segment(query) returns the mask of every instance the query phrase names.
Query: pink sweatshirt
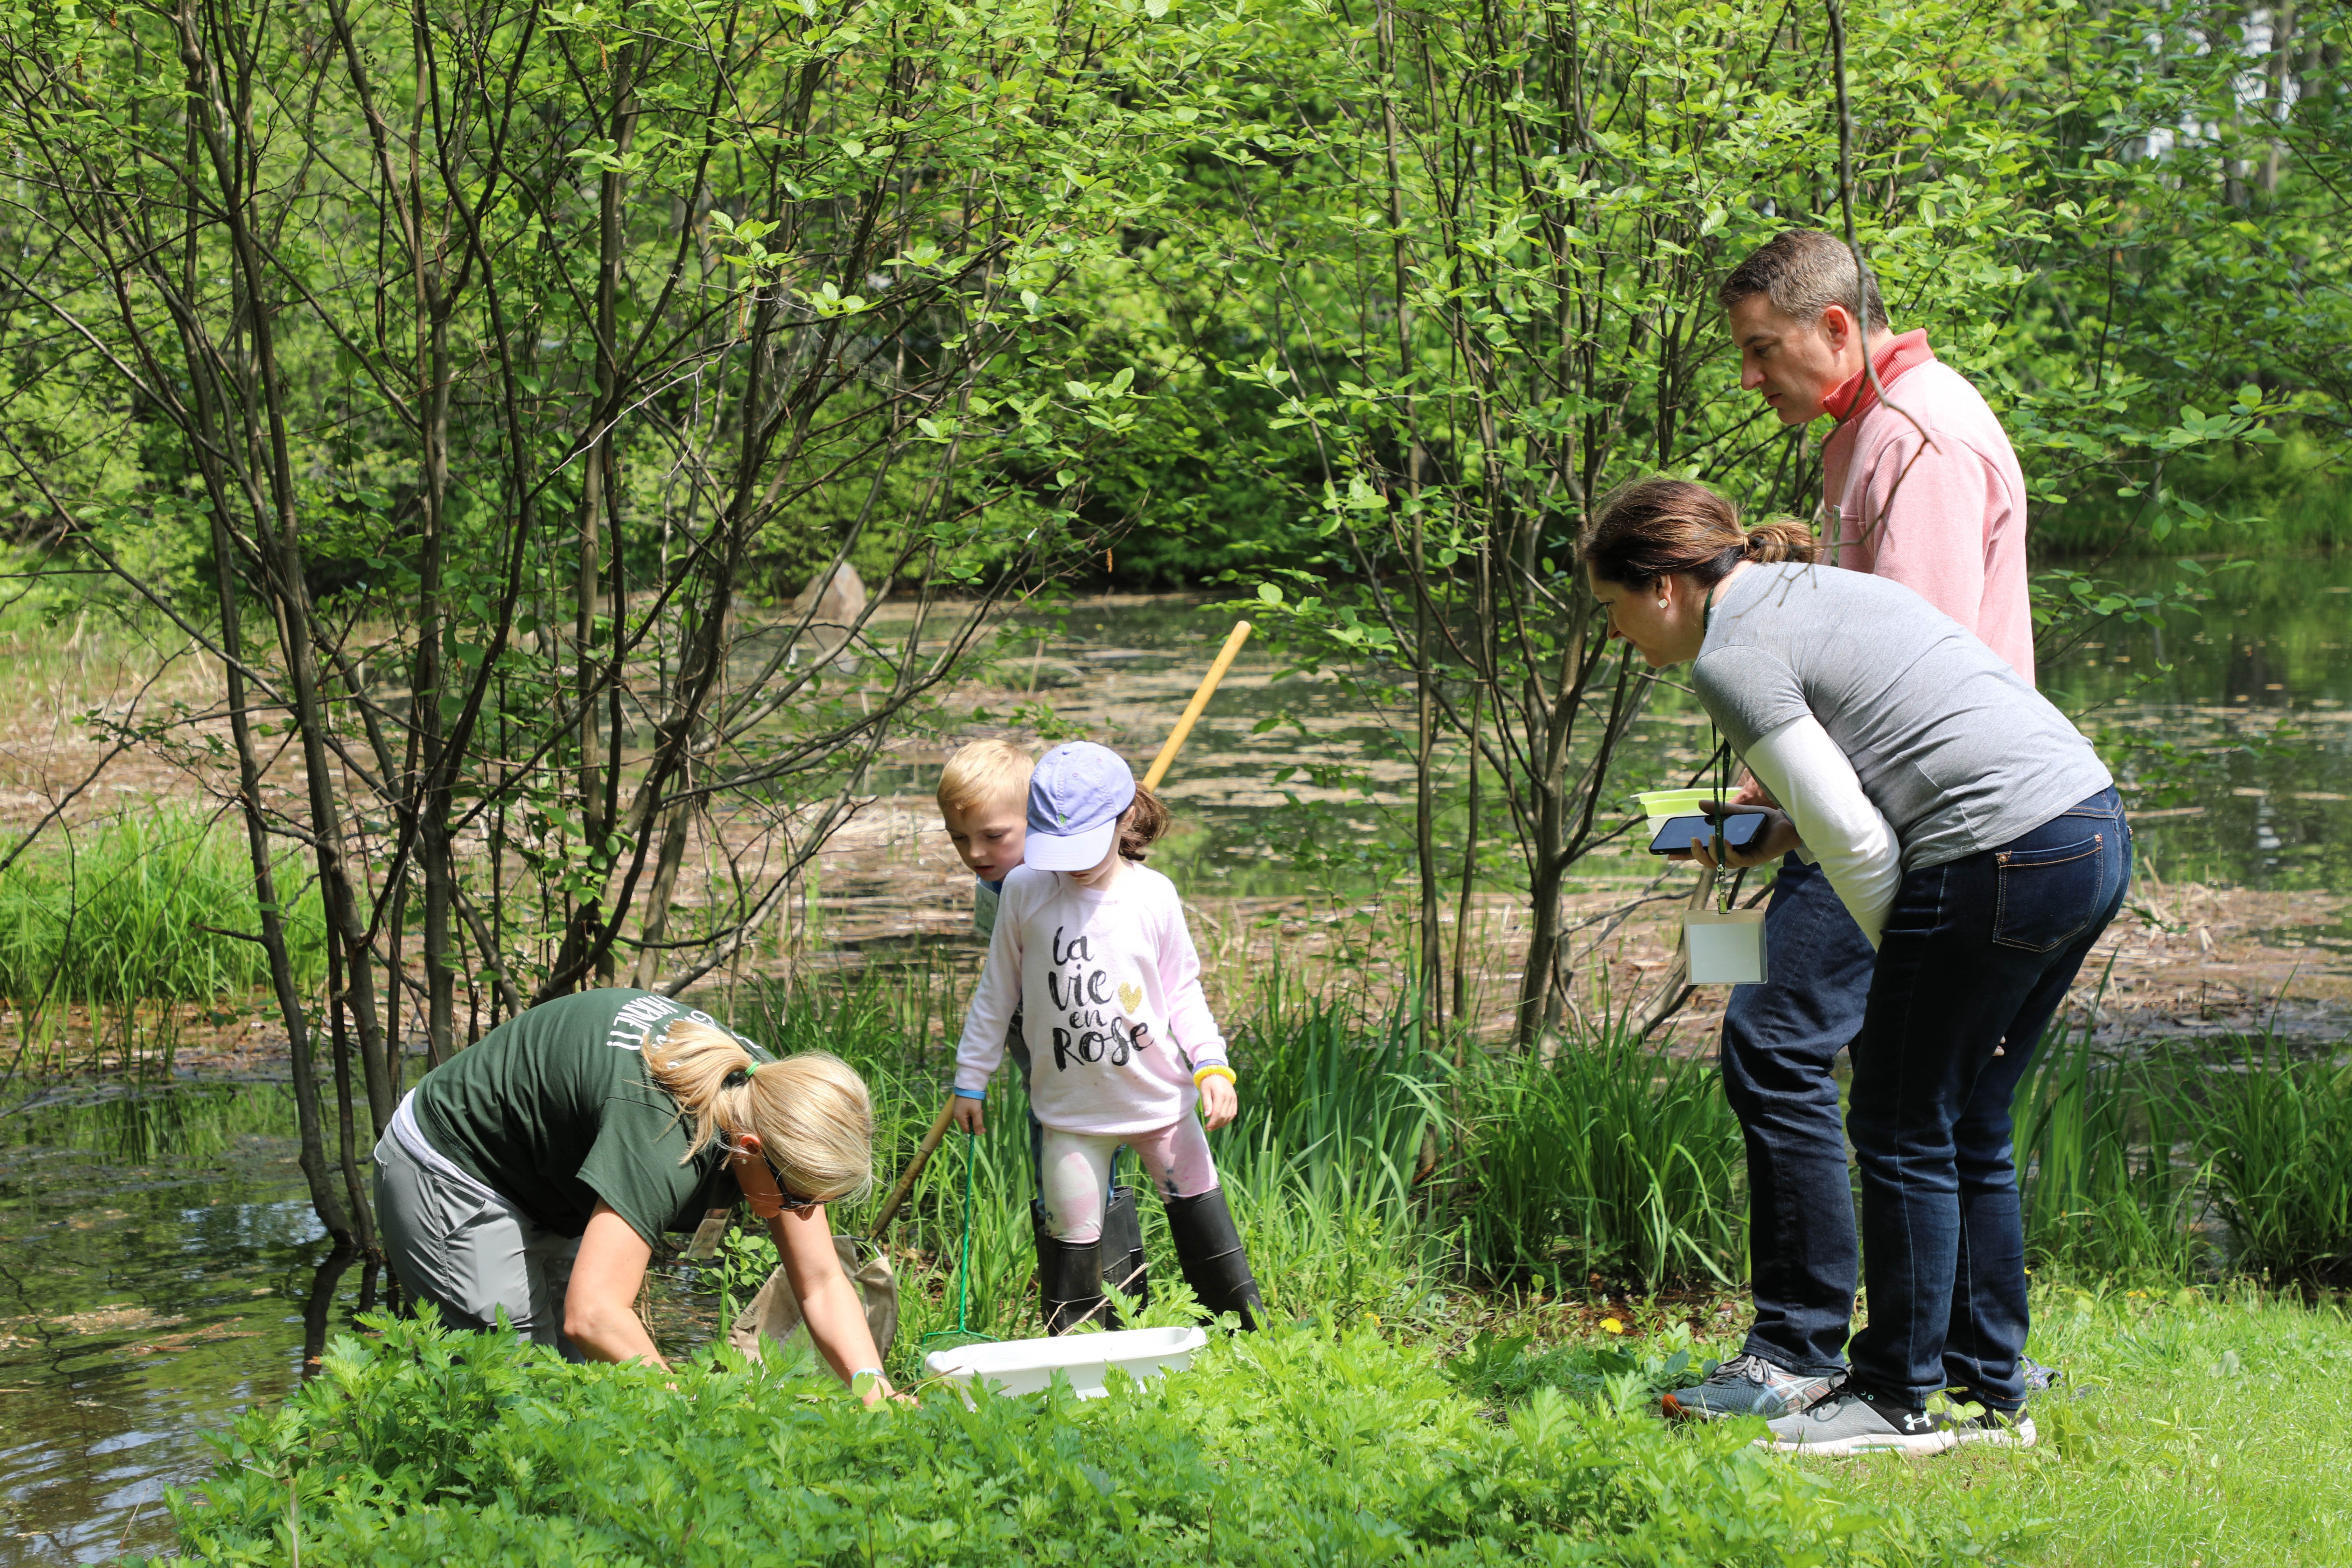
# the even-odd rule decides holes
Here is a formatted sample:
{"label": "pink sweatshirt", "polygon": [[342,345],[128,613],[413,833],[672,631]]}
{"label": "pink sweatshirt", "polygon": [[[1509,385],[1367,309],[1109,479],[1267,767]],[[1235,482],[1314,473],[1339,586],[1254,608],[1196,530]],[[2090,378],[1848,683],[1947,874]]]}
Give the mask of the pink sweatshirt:
{"label": "pink sweatshirt", "polygon": [[1857,376],[1826,401],[1840,421],[1824,444],[1824,537],[1838,541],[1831,560],[1837,565],[1890,578],[1914,590],[1987,644],[2030,684],[2035,678],[2025,546],[2027,496],[2021,471],[2000,421],[1969,381],[1935,358],[1921,330],[1874,345],[1872,359],[1895,408],[1882,404],[1865,376]]}
{"label": "pink sweatshirt", "polygon": [[989,952],[958,1047],[955,1088],[981,1091],[1003,1059],[1007,1027],[1018,1004],[1032,1054],[1030,1100],[1039,1121],[1054,1131],[1113,1136],[1158,1131],[1189,1114],[1198,1100],[1193,1070],[1226,1062],[1225,1045],[1206,1003],[1180,897],[1168,877],[1129,862],[1105,892],[1086,889],[1066,875],[1024,866],[1012,870],[1004,881]]}

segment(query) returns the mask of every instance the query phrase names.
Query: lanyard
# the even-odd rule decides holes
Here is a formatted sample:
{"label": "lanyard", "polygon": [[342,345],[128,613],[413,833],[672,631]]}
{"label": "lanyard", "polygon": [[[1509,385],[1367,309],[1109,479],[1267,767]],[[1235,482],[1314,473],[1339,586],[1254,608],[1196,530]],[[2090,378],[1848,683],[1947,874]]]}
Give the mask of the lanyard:
{"label": "lanyard", "polygon": [[[1710,734],[1717,764],[1717,812],[1710,817],[1713,842],[1712,848],[1717,869],[1711,873],[1721,891],[1719,908],[1728,912],[1731,897],[1729,887],[1721,878],[1720,869],[1726,867],[1725,813],[1724,804],[1730,793],[1728,785],[1730,750],[1717,730],[1710,714]],[[1708,590],[1702,610],[1703,642],[1706,634],[1711,631],[1712,613],[1717,595],[1726,579],[1719,579]]]}

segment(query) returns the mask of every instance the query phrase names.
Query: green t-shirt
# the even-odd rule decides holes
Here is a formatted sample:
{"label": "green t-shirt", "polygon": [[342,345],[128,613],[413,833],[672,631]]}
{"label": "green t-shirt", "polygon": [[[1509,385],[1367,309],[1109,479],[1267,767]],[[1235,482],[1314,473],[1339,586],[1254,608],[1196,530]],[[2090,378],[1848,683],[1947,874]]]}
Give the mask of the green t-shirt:
{"label": "green t-shirt", "polygon": [[[427,1074],[415,1089],[414,1110],[420,1130],[434,1150],[507,1198],[534,1221],[562,1235],[581,1236],[601,1198],[651,1245],[666,1231],[691,1230],[709,1210],[735,1205],[740,1193],[716,1140],[682,1165],[694,1129],[673,1097],[652,1082],[639,1050],[649,1028],[658,1039],[675,1018],[717,1021],[652,992],[614,987],[576,994],[532,1006]],[[769,1054],[744,1041],[756,1060],[771,1060]]]}

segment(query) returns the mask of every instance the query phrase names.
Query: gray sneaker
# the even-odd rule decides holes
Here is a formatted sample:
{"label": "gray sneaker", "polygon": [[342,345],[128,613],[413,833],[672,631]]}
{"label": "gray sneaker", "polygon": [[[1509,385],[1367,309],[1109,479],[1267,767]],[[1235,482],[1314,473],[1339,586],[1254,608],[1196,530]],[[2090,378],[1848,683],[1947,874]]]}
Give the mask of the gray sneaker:
{"label": "gray sneaker", "polygon": [[1949,1450],[1960,1440],[1954,1420],[1943,1414],[1877,1401],[1864,1392],[1847,1388],[1803,1411],[1769,1421],[1767,1436],[1756,1444],[1773,1450],[1822,1457],[1846,1457],[1882,1450],[1930,1455]]}
{"label": "gray sneaker", "polygon": [[2063,1380],[2064,1374],[2061,1369],[2043,1364],[2028,1356],[2020,1356],[2020,1368],[2024,1388],[2029,1395],[2048,1391],[2055,1384]]}
{"label": "gray sneaker", "polygon": [[1664,1394],[1660,1405],[1665,1415],[1688,1419],[1710,1420],[1755,1415],[1769,1418],[1794,1415],[1808,1409],[1828,1394],[1838,1380],[1831,1376],[1802,1376],[1785,1370],[1755,1353],[1741,1353],[1723,1363],[1698,1385]]}

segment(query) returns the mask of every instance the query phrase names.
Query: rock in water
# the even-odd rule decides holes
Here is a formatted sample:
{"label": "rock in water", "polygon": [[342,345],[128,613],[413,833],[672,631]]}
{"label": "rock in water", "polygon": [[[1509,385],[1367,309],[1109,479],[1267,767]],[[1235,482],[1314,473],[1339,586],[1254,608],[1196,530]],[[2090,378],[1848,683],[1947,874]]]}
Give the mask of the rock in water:
{"label": "rock in water", "polygon": [[[869,603],[866,589],[854,566],[845,561],[830,570],[820,569],[792,603],[790,613],[795,625],[802,616],[809,616],[805,645],[819,660],[831,658],[849,637]],[[855,659],[845,656],[838,661],[845,674],[855,669]],[[796,647],[789,662],[798,663],[802,650]]]}

